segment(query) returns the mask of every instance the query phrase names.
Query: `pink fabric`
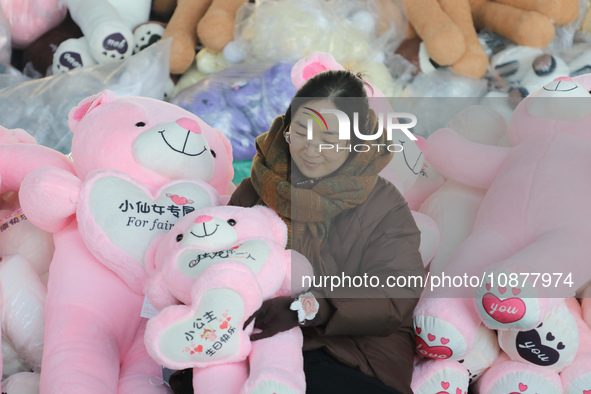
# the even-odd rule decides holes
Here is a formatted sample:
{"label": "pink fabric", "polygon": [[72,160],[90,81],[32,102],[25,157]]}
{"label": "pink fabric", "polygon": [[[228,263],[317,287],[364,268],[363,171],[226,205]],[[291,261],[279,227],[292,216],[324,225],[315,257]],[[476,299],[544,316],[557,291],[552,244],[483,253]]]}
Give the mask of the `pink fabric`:
{"label": "pink fabric", "polygon": [[[290,251],[285,250],[287,231],[285,224],[274,211],[266,207],[249,208],[221,206],[198,210],[177,223],[174,230],[154,241],[158,243],[157,250],[148,254],[151,277],[146,290],[152,304],[163,310],[150,320],[146,332],[145,341],[149,354],[162,365],[175,369],[194,368],[194,392],[214,393],[221,392],[248,393],[261,384],[278,391],[284,386],[301,393],[305,392],[305,378],[303,373],[302,336],[299,327],[260,341],[251,342],[249,336],[254,328],[252,324],[243,330],[244,323],[260,306],[264,300],[276,296],[290,294],[291,282],[300,283],[298,275],[311,275],[311,266],[301,255],[291,260]],[[224,309],[226,318],[210,322],[218,337],[225,334],[231,335],[221,348],[225,355],[212,357],[209,338],[204,338],[204,326],[191,326],[191,322],[199,321],[203,311],[209,311],[219,318]],[[217,299],[221,289],[232,294],[222,305],[203,304],[204,300]],[[246,374],[244,362],[248,358],[251,373]],[[215,377],[225,373],[223,381],[216,381]],[[178,337],[184,332],[189,332],[184,341]],[[187,271],[187,267],[202,271]],[[179,300],[186,305],[175,305]],[[292,261],[296,271],[291,270]]]}
{"label": "pink fabric", "polygon": [[57,26],[64,20],[67,10],[64,2],[60,0],[1,0],[0,5],[11,25],[11,34],[13,45],[18,48],[25,48],[46,32]]}
{"label": "pink fabric", "polygon": [[[162,371],[146,352],[143,341],[146,322],[140,315],[143,299],[143,281],[148,278],[140,262],[134,259],[115,259],[120,265],[112,265],[114,257],[123,250],[117,244],[117,231],[109,236],[100,235],[97,228],[109,233],[109,228],[97,226],[101,212],[126,212],[138,216],[142,213],[134,200],[119,199],[103,193],[93,200],[94,183],[98,178],[144,192],[143,198],[157,197],[162,187],[203,184],[199,174],[207,174],[206,196],[217,196],[216,189],[225,194],[233,176],[230,142],[217,130],[211,128],[198,118],[176,106],[157,100],[135,97],[117,98],[112,92],[107,91],[85,99],[70,112],[69,124],[74,134],[72,150],[76,175],[56,168],[40,168],[28,175],[21,185],[21,199],[25,213],[32,222],[55,233],[56,251],[52,262],[47,295],[45,344],[40,393],[166,393],[168,389],[158,382]],[[175,202],[178,218],[187,213],[180,209],[196,202],[173,192],[162,197],[167,203],[143,203],[144,214],[162,206],[161,212],[172,218],[157,231],[164,231],[174,223],[171,211],[165,208]],[[199,124],[203,135],[193,135],[193,150],[185,153],[175,121],[187,117]],[[200,172],[203,167],[190,164],[194,157],[211,164],[211,173]],[[132,255],[142,255],[145,250],[134,250]],[[170,134],[160,136],[159,130]],[[122,224],[113,223],[113,229]],[[132,205],[119,205],[122,201]],[[190,176],[197,178],[183,181]]]}
{"label": "pink fabric", "polygon": [[[509,131],[512,147],[508,148],[481,145],[468,141],[449,129],[438,130],[428,140],[427,161],[445,176],[468,185],[488,189],[477,215],[471,234],[452,257],[444,273],[450,276],[474,276],[482,278],[483,273],[562,273],[562,279],[572,279],[572,286],[561,282],[556,287],[532,286],[521,287],[525,276],[520,276],[519,285],[503,287],[486,279],[478,290],[472,305],[463,298],[448,298],[445,309],[430,308],[441,303],[443,299],[425,298],[421,301],[420,314],[432,318],[434,327],[443,327],[435,321],[450,323],[452,328],[445,329],[459,334],[461,347],[453,354],[461,353],[463,348],[470,348],[481,320],[490,328],[502,330],[528,330],[537,326],[548,312],[565,297],[574,295],[574,291],[591,277],[591,269],[586,261],[591,252],[591,244],[586,240],[591,232],[591,211],[587,197],[591,192],[591,185],[579,181],[590,164],[591,141],[588,130],[589,116],[579,117],[591,111],[591,100],[584,98],[588,89],[577,85],[577,90],[547,91],[541,89],[521,102],[512,116]],[[458,296],[471,297],[470,288],[459,289],[452,286],[438,294],[442,297]],[[554,109],[537,111],[547,118],[536,118],[529,114],[540,106],[551,102]],[[582,97],[574,99],[569,97],[578,94]],[[536,100],[537,95],[545,96]]]}

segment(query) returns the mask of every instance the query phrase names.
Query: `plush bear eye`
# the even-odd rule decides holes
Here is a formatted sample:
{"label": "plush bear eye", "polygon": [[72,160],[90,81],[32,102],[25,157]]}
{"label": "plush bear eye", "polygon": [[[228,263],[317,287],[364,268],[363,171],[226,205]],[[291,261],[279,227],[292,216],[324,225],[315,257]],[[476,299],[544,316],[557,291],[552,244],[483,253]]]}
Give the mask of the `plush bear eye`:
{"label": "plush bear eye", "polygon": [[137,127],[144,127],[147,125],[143,122],[139,122],[134,125]]}
{"label": "plush bear eye", "polygon": [[183,239],[183,234],[178,234],[176,238],[176,241],[179,242]]}
{"label": "plush bear eye", "polygon": [[226,222],[231,226],[232,226],[236,225],[236,221],[234,219],[230,219]]}
{"label": "plush bear eye", "polygon": [[216,154],[214,150],[210,150],[213,157],[216,158]]}

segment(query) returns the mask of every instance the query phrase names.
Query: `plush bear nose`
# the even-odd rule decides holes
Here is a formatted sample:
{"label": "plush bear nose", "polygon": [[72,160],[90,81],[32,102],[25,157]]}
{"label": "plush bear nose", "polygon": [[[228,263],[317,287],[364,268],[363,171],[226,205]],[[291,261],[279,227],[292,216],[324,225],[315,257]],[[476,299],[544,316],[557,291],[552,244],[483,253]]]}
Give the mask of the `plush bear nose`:
{"label": "plush bear nose", "polygon": [[559,77],[554,80],[554,81],[565,82],[569,81],[573,81],[573,79],[569,77],[565,76],[563,77]]}
{"label": "plush bear nose", "polygon": [[186,118],[181,118],[176,121],[177,124],[184,129],[185,129],[193,133],[200,134],[201,134],[201,130],[199,124],[194,120],[184,117]]}
{"label": "plush bear nose", "polygon": [[212,220],[214,219],[210,216],[206,215],[199,215],[195,220],[195,224],[198,224],[207,222]]}

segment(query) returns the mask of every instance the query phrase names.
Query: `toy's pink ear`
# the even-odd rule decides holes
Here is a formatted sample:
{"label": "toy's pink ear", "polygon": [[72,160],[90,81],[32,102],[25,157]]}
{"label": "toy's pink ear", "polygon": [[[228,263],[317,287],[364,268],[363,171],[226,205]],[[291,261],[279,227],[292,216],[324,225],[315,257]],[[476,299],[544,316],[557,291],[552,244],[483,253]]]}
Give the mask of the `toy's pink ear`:
{"label": "toy's pink ear", "polygon": [[0,144],[28,143],[32,143],[32,144],[36,143],[35,138],[28,133],[22,129],[7,129],[0,125]]}
{"label": "toy's pink ear", "polygon": [[587,74],[583,74],[578,76],[573,77],[573,80],[583,86],[587,91],[591,91],[591,73]]}
{"label": "toy's pink ear", "polygon": [[84,99],[74,108],[69,112],[68,119],[68,124],[71,131],[74,132],[78,124],[83,117],[90,112],[99,106],[116,100],[117,96],[112,92],[108,90],[104,90],[104,91],[96,95],[91,96]]}
{"label": "toy's pink ear", "polygon": [[298,61],[294,66],[291,73],[292,82],[297,89],[300,89],[307,80],[320,73],[327,70],[344,70],[343,66],[338,63],[331,54],[319,52],[315,52]]}
{"label": "toy's pink ear", "polygon": [[229,140],[224,133],[217,129],[213,129],[221,141],[226,151],[227,155],[231,162],[233,156],[232,148],[231,144]]}
{"label": "toy's pink ear", "polygon": [[256,205],[251,208],[257,210],[266,216],[270,223],[276,238],[275,238],[278,243],[282,245],[287,245],[287,227],[279,215],[272,209],[265,206],[260,205]]}

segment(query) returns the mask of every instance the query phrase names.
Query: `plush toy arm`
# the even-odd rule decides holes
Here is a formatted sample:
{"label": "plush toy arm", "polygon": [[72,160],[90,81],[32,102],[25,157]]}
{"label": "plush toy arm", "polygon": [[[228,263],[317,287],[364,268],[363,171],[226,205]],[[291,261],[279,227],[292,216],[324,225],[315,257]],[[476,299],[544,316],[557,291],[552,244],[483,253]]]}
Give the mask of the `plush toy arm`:
{"label": "plush toy arm", "polygon": [[162,273],[158,273],[150,278],[147,284],[145,292],[152,305],[158,310],[162,310],[168,306],[179,304],[179,302],[170,292],[164,280],[164,277]]}
{"label": "plush toy arm", "polygon": [[284,252],[286,260],[290,262],[286,270],[286,273],[284,281],[277,295],[278,296],[288,296],[290,295],[295,296],[309,289],[306,283],[307,278],[312,278],[313,274],[313,269],[307,258],[300,253],[292,249]]}
{"label": "plush toy arm", "polygon": [[446,128],[437,131],[429,137],[427,141],[428,147],[425,153],[426,159],[434,168],[445,176],[467,185],[485,189],[489,188],[505,160],[511,148],[491,146],[471,142],[450,129]]}
{"label": "plush toy arm", "polygon": [[298,327],[279,333],[271,337],[252,342],[252,349],[249,356],[250,375],[239,394],[255,393],[263,387],[268,388],[270,392],[304,393],[306,387],[303,369],[303,355],[302,351],[303,339],[301,329]]}
{"label": "plush toy arm", "polygon": [[57,232],[63,228],[73,219],[76,209],[81,188],[81,181],[74,175],[64,170],[51,167],[42,167],[30,173],[22,182],[19,197],[23,211],[28,219],[36,226],[46,231]]}
{"label": "plush toy arm", "polygon": [[29,173],[38,168],[45,166],[55,167],[74,174],[73,164],[68,158],[59,152],[43,146],[27,143],[22,144],[12,144],[0,145],[0,177],[2,181],[0,192],[18,191],[23,180]]}
{"label": "plush toy arm", "polygon": [[[88,40],[92,54],[97,61],[102,64],[109,62],[118,61],[131,55],[134,47],[133,34],[131,30],[134,26],[128,26],[129,21],[123,19],[116,8],[108,1],[96,2],[80,0],[67,0],[67,4],[72,18],[81,29],[85,36]],[[123,5],[127,2],[121,2]]]}

